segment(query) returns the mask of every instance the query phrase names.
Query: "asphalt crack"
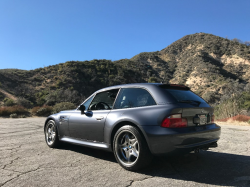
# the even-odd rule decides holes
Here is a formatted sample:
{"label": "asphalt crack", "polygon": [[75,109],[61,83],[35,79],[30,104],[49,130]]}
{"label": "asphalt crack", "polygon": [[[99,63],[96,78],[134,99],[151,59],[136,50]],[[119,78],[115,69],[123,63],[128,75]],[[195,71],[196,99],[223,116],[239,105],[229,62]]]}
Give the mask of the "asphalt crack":
{"label": "asphalt crack", "polygon": [[125,187],[127,187],[132,186],[134,182],[141,182],[151,178],[155,178],[152,176],[148,176],[150,177],[146,177],[142,179],[136,180],[130,180],[130,184]]}
{"label": "asphalt crack", "polygon": [[36,169],[25,172],[23,172],[17,175],[17,176],[10,179],[1,184],[1,186],[0,187],[2,187],[6,184],[10,182],[15,179],[19,178],[21,176],[25,175],[29,173],[34,172],[40,169],[40,167],[36,168]]}
{"label": "asphalt crack", "polygon": [[18,160],[20,157],[18,157],[10,161],[10,163],[9,163],[5,165],[4,165],[2,169],[4,169],[5,170],[7,166],[8,166],[14,163],[14,161]]}

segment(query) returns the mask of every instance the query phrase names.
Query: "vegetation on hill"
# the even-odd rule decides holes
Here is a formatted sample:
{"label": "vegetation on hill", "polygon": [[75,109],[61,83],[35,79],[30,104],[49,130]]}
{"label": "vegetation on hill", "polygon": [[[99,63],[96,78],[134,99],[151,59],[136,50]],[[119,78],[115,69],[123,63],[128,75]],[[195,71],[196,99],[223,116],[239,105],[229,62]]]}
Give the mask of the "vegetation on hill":
{"label": "vegetation on hill", "polygon": [[[242,43],[238,39],[230,40],[209,34],[201,33],[188,35],[173,43],[161,51],[151,52],[144,52],[137,55],[130,59],[124,59],[116,61],[104,60],[80,61],[70,61],[56,65],[46,67],[28,71],[16,69],[4,69],[0,70],[0,101],[4,106],[21,105],[30,108],[37,106],[53,106],[59,103],[66,102],[72,103],[76,106],[92,93],[97,90],[104,87],[113,85],[138,82],[157,82],[181,84],[186,85],[216,108],[218,118],[236,113],[243,109],[248,110],[250,97],[248,97],[250,85],[250,47],[248,42]],[[235,108],[227,113],[223,113],[224,107]],[[6,94],[8,93],[14,97],[10,98]],[[3,89],[5,93],[1,92]],[[232,105],[225,103],[231,103]]]}

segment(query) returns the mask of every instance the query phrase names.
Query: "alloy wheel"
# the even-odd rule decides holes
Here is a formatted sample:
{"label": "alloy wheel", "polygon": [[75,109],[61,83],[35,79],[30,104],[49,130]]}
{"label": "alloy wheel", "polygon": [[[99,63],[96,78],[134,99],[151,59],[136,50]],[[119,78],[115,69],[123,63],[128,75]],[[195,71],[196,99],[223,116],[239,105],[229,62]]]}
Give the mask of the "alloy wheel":
{"label": "alloy wheel", "polygon": [[52,145],[55,141],[56,137],[56,128],[54,123],[50,122],[46,127],[46,140],[48,145]]}
{"label": "alloy wheel", "polygon": [[128,131],[121,131],[118,135],[116,141],[116,151],[115,149],[118,158],[123,165],[128,166],[133,165],[138,160],[140,152],[139,150],[140,150],[138,141],[136,137],[132,132]]}

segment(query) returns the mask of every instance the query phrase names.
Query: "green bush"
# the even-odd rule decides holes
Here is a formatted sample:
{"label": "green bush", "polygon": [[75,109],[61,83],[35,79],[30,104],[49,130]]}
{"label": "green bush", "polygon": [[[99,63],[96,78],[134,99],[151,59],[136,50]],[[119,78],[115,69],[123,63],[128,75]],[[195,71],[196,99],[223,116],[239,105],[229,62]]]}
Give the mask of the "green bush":
{"label": "green bush", "polygon": [[53,113],[57,113],[64,110],[69,110],[77,108],[76,107],[73,103],[67,102],[60,102],[62,103],[57,103],[53,108]]}
{"label": "green bush", "polygon": [[53,109],[51,106],[47,106],[45,105],[41,107],[37,106],[39,107],[34,107],[31,112],[32,112],[33,115],[40,116],[48,116],[52,114],[52,109]]}
{"label": "green bush", "polygon": [[10,118],[18,118],[18,115],[15,113],[11,114],[10,113]]}
{"label": "green bush", "polygon": [[34,103],[32,103],[26,99],[24,98],[18,98],[17,103],[17,105],[24,106],[26,108],[31,108],[33,104]]}
{"label": "green bush", "polygon": [[3,101],[5,106],[14,106],[15,104],[14,100],[9,98],[5,98]]}
{"label": "green bush", "polygon": [[23,115],[28,114],[28,113],[27,109],[22,106],[12,106],[8,107],[4,106],[6,107],[1,107],[0,110],[0,116],[10,116],[12,114],[16,113],[18,115]]}
{"label": "green bush", "polygon": [[158,82],[157,78],[155,77],[150,77],[148,80],[149,83],[154,83]]}

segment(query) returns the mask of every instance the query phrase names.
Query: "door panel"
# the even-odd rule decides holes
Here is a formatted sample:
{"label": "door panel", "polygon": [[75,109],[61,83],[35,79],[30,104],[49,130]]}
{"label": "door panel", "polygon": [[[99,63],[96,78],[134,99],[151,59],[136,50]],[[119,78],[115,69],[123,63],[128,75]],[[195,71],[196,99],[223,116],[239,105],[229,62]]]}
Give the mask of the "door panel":
{"label": "door panel", "polygon": [[[104,127],[107,115],[110,112],[114,102],[119,89],[113,89],[109,90],[97,93],[96,94],[93,99],[91,98],[83,104],[86,104],[85,109],[86,109],[85,114],[81,114],[81,111],[78,111],[74,114],[70,116],[69,121],[69,128],[70,136],[73,138],[88,140],[93,141],[103,142],[104,140]],[[89,101],[91,101],[91,103],[89,106]]]}
{"label": "door panel", "polygon": [[103,137],[104,127],[106,118],[110,110],[99,110],[97,111],[88,111],[84,114],[80,114],[82,113],[80,111],[70,116],[69,121],[69,128],[70,136],[73,138],[88,140],[94,141],[103,142],[104,138]]}

